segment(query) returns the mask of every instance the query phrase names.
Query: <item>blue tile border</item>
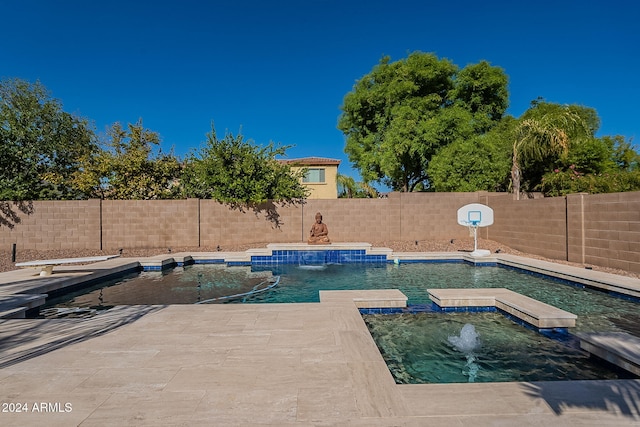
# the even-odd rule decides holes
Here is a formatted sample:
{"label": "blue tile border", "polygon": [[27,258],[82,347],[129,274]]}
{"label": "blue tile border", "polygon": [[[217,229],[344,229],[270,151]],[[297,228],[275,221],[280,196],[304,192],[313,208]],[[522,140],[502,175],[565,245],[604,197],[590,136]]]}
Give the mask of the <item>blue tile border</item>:
{"label": "blue tile border", "polygon": [[[392,315],[396,314],[439,313],[443,314],[452,313],[476,313],[493,312],[498,313],[517,324],[535,332],[542,334],[548,338],[567,343],[571,345],[575,345],[576,337],[569,333],[569,328],[539,328],[500,309],[494,306],[487,306],[477,307],[473,306],[461,307],[440,307],[435,302],[430,305],[409,305],[403,308],[359,308],[360,315]],[[579,346],[579,339],[577,345]]]}
{"label": "blue tile border", "polygon": [[599,287],[586,284],[542,273],[528,270],[514,266],[501,264],[498,264],[498,267],[537,277],[546,279],[570,286],[576,287],[582,289],[588,289],[606,294],[612,297],[628,300],[633,302],[640,303],[640,297],[629,295]]}
{"label": "blue tile border", "polygon": [[472,313],[487,312],[496,312],[501,314],[508,319],[526,328],[540,333],[547,332],[547,333],[554,332],[568,334],[568,328],[539,328],[495,306],[478,306],[456,307],[441,307],[434,303],[434,306],[444,313],[459,312],[468,312]]}
{"label": "blue tile border", "polygon": [[229,261],[228,263],[227,261],[227,266],[250,266],[253,264],[249,261]]}
{"label": "blue tile border", "polygon": [[446,313],[471,313],[492,312],[497,312],[500,310],[494,306],[473,306],[451,307],[439,307],[436,303],[436,307],[438,307],[438,311]]}
{"label": "blue tile border", "polygon": [[409,313],[406,308],[360,308],[359,310],[360,314],[400,314]]}
{"label": "blue tile border", "polygon": [[352,263],[381,264],[387,264],[387,259],[386,255],[368,255],[365,250],[274,250],[272,255],[261,255],[251,256],[251,260],[250,265],[259,266],[288,264],[307,265],[341,264]]}
{"label": "blue tile border", "polygon": [[474,262],[466,261],[465,259],[465,263],[467,263],[477,267],[495,267],[499,265],[499,263],[495,262]]}
{"label": "blue tile border", "polygon": [[225,260],[221,258],[219,259],[212,259],[192,260],[192,262],[190,263],[197,264],[225,264]]}
{"label": "blue tile border", "polygon": [[387,263],[396,264],[405,264],[428,263],[438,264],[445,263],[470,263],[466,260],[460,259],[411,259],[407,260],[399,259],[397,262],[394,258],[386,261]]}
{"label": "blue tile border", "polygon": [[176,267],[178,265],[175,263],[170,263],[165,265],[157,266],[144,266],[142,267],[142,271],[162,271]]}
{"label": "blue tile border", "polygon": [[460,263],[472,266],[483,267],[485,266],[490,267],[494,267],[499,265],[499,263],[490,261],[484,262],[471,261],[464,259],[406,259],[408,260],[400,259],[389,259],[386,263],[393,264],[405,264],[428,263],[434,264],[455,263]]}
{"label": "blue tile border", "polygon": [[507,318],[516,323],[526,328],[542,334],[550,338],[552,334],[561,334],[565,335],[569,334],[569,329],[564,327],[552,328],[539,328],[519,318],[514,316],[507,312],[498,308],[497,311]]}

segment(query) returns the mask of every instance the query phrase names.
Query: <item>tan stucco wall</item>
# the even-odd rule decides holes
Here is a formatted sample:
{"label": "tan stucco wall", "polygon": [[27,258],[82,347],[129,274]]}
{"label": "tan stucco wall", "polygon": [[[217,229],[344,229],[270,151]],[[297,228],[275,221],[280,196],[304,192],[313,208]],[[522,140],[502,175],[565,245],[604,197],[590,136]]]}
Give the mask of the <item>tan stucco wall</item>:
{"label": "tan stucco wall", "polygon": [[[304,168],[315,169],[325,169],[325,183],[302,183],[311,191],[307,199],[337,199],[337,181],[338,165],[305,165]],[[301,167],[291,166],[292,171],[297,171],[301,169]]]}

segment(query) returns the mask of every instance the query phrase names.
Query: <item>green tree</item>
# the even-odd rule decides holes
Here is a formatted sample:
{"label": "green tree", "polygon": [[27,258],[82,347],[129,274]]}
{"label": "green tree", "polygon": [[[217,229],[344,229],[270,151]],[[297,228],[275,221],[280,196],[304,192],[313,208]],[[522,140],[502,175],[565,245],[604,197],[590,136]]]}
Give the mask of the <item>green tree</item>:
{"label": "green tree", "polygon": [[559,168],[568,168],[569,166],[584,173],[599,173],[618,169],[613,157],[614,155],[613,147],[604,139],[592,137],[583,140],[578,143],[571,143],[567,154],[557,162]]}
{"label": "green tree", "polygon": [[114,123],[107,132],[108,139],[103,144],[103,148],[96,156],[85,158],[82,171],[74,177],[74,185],[93,197],[98,197],[108,199],[167,199],[174,198],[180,195],[179,179],[181,171],[181,166],[179,161],[172,153],[164,154],[159,147],[160,139],[157,133],[143,127],[141,119],[135,124],[129,124],[125,130],[120,123]]}
{"label": "green tree", "polygon": [[0,81],[0,200],[74,199],[84,197],[83,193],[71,185],[72,177],[80,170],[83,158],[90,156],[96,150],[95,135],[87,120],[64,112],[59,101],[52,98],[44,86],[38,82],[32,83],[18,79]]}
{"label": "green tree", "polygon": [[510,152],[512,136],[516,121],[511,117],[504,117],[500,124],[486,134],[463,140],[459,140],[441,149],[431,160],[428,171],[430,179],[431,188],[436,191],[448,192],[477,191],[506,191],[508,186],[508,179],[511,163]]}
{"label": "green tree", "polygon": [[256,146],[250,141],[245,141],[242,135],[235,136],[228,133],[220,140],[212,123],[211,132],[207,134],[206,145],[188,158],[182,178],[185,195],[189,197],[210,198],[229,205],[233,208],[243,210],[247,208],[261,210],[261,204],[274,203],[282,206],[303,203],[308,194],[308,189],[300,183],[305,170],[294,173],[289,166],[277,161],[275,156],[284,156],[287,148],[270,143],[265,147]]}
{"label": "green tree", "polygon": [[353,177],[341,174],[338,173],[336,178],[338,190],[338,198],[373,198],[377,197],[378,193],[376,189],[364,182],[356,182]]}
{"label": "green tree", "polygon": [[576,169],[571,167],[565,170],[556,169],[544,175],[538,189],[548,196],[561,196],[572,193],[585,192],[590,194],[634,191],[640,191],[640,170],[628,171],[623,171],[619,170],[600,173],[581,173]]}
{"label": "green tree", "polygon": [[408,191],[429,187],[427,170],[429,162],[439,149],[455,141],[469,138],[490,128],[500,119],[507,106],[506,76],[501,69],[492,67],[486,62],[468,66],[458,74],[458,66],[445,59],[439,59],[433,54],[414,52],[405,59],[391,63],[389,57],[384,57],[372,71],[356,82],[352,91],[345,96],[338,127],[346,136],[345,151],[366,182],[377,181],[395,190]]}
{"label": "green tree", "polygon": [[590,138],[580,144],[570,146],[568,154],[557,162],[557,167],[552,171],[547,171],[542,178],[537,188],[548,196],[559,196],[577,192],[587,192],[591,194],[640,190],[640,170],[637,165],[640,157],[633,149],[630,141],[626,141],[622,136],[607,136],[600,138]]}
{"label": "green tree", "polygon": [[627,141],[623,136],[618,135],[613,137],[609,136],[606,136],[601,139],[612,149],[612,154],[611,158],[617,169],[630,172],[640,170],[640,154],[633,149],[632,140]]}
{"label": "green tree", "polygon": [[452,95],[453,99],[473,115],[474,125],[478,133],[483,133],[488,131],[501,120],[508,106],[507,76],[501,68],[491,66],[487,61],[481,61],[480,63],[468,65],[458,73]]}
{"label": "green tree", "polygon": [[[593,136],[595,122],[590,124],[589,119],[585,120],[580,113],[582,111],[587,112],[592,110],[574,106],[560,106],[556,104],[534,103],[533,107],[524,114],[516,127],[512,148],[512,164],[511,171],[512,187],[517,199],[519,199],[521,190],[522,170],[522,162],[530,162],[525,169],[533,169],[533,164],[548,164],[569,153],[570,143],[579,143]],[[533,187],[534,183],[528,186]]]}

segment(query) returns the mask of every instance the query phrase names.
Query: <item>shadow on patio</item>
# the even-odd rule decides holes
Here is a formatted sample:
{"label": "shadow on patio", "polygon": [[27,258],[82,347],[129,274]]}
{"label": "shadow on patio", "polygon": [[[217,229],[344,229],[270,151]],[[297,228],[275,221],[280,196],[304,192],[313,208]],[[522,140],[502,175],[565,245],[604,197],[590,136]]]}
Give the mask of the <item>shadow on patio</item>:
{"label": "shadow on patio", "polygon": [[640,422],[640,380],[628,380],[618,381],[600,380],[596,381],[570,381],[523,383],[522,386],[526,394],[533,398],[539,398],[544,399],[551,409],[558,415],[580,408],[586,408],[618,413],[631,418]]}
{"label": "shadow on patio", "polygon": [[49,319],[9,319],[0,321],[0,369],[14,364],[49,352],[67,345],[79,342],[102,335],[117,328],[134,322],[147,314],[160,310],[166,306],[116,306],[97,315],[89,318]]}

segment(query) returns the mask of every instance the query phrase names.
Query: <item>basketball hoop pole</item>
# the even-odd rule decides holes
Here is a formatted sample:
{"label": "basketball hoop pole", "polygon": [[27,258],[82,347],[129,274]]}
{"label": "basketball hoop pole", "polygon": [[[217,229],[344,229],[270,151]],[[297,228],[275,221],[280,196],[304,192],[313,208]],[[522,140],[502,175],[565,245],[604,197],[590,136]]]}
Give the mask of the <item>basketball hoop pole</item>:
{"label": "basketball hoop pole", "polygon": [[477,250],[477,236],[478,222],[474,221],[471,222],[471,227],[473,228],[474,246],[474,254]]}
{"label": "basketball hoop pole", "polygon": [[477,203],[471,203],[459,208],[457,212],[457,221],[459,225],[469,227],[469,236],[473,236],[474,242],[474,248],[470,255],[474,257],[489,256],[491,251],[478,249],[478,227],[486,227],[493,224],[493,209],[485,205]]}

